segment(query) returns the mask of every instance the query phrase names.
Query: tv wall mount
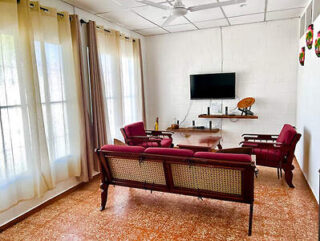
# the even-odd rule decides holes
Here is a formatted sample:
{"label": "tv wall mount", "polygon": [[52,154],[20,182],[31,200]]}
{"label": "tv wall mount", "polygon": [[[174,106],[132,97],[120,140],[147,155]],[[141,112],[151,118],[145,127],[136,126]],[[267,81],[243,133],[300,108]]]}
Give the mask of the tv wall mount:
{"label": "tv wall mount", "polygon": [[239,111],[241,111],[241,117],[242,115],[249,116],[253,116],[254,114],[251,110],[252,105],[255,103],[255,98],[250,97],[246,97],[248,98],[245,98],[239,101],[237,105]]}

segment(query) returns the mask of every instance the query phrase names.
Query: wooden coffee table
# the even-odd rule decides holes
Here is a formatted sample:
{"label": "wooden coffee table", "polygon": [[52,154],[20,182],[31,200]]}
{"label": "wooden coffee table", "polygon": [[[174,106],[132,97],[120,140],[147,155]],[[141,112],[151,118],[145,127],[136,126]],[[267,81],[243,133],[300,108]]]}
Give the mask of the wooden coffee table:
{"label": "wooden coffee table", "polygon": [[221,137],[219,136],[214,136],[210,137],[207,137],[200,140],[199,144],[195,145],[177,144],[178,148],[183,149],[187,149],[191,150],[195,152],[209,152],[213,151],[217,146],[220,151],[222,148],[222,147],[220,143]]}

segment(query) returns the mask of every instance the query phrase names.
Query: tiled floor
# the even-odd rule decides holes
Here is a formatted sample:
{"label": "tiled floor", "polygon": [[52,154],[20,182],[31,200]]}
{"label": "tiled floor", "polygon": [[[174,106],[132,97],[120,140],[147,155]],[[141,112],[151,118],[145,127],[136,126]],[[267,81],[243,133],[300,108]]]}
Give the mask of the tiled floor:
{"label": "tiled floor", "polygon": [[106,211],[99,212],[99,182],[95,181],[72,193],[0,234],[0,240],[84,240],[260,240],[317,240],[318,207],[302,175],[301,171],[297,168],[294,172],[294,179],[295,189],[290,189],[283,180],[278,180],[275,169],[259,167],[260,173],[255,183],[255,200],[253,226],[253,234],[251,238],[247,236],[249,205],[206,199],[202,201],[197,198],[157,192],[149,193],[149,191],[110,186],[109,191],[109,197]]}

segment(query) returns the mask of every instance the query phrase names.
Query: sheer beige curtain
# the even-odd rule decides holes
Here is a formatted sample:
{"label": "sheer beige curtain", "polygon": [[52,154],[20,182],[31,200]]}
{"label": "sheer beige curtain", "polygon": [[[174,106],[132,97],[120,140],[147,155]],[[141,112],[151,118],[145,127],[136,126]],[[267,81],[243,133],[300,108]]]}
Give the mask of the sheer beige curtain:
{"label": "sheer beige curtain", "polygon": [[39,2],[30,2],[26,0],[20,0],[19,4],[14,0],[0,0],[0,195],[1,199],[0,206],[0,212],[21,201],[42,195],[46,191],[54,187],[56,183],[69,177],[80,175],[79,107],[76,79],[73,64],[73,56],[69,16],[66,12],[58,15],[55,9],[40,10]]}
{"label": "sheer beige curtain", "polygon": [[141,59],[139,42],[133,39],[124,37],[118,31],[109,31],[105,30],[101,27],[97,27],[97,32],[98,48],[101,66],[103,81],[105,89],[105,100],[108,111],[108,116],[111,140],[112,138],[123,139],[119,129],[127,124],[138,121],[144,120],[143,95],[141,68]]}
{"label": "sheer beige curtain", "polygon": [[121,72],[120,53],[120,33],[116,31],[107,31],[102,28],[104,27],[97,27],[97,35],[98,49],[100,61],[101,69],[105,92],[105,100],[107,108],[107,113],[109,122],[110,132],[110,139],[115,139],[113,138],[121,139],[122,137],[120,130],[123,126],[123,115],[124,117],[122,102]]}
{"label": "sheer beige curtain", "polygon": [[138,121],[143,120],[143,113],[142,90],[141,82],[140,61],[140,57],[136,47],[134,47],[136,42],[134,39],[122,36],[120,39],[120,52],[121,72],[122,88],[123,110],[125,114],[124,119],[124,124],[129,124]]}

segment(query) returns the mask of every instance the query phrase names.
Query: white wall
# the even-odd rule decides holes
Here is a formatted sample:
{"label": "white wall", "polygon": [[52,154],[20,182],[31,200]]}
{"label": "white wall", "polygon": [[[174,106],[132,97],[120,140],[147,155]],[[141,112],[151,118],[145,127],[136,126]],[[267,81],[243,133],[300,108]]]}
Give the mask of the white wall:
{"label": "white wall", "polygon": [[[319,196],[319,178],[318,171],[320,167],[320,110],[319,106],[320,100],[320,59],[315,55],[314,47],[310,50],[306,48],[306,57],[304,66],[299,66],[298,71],[297,112],[297,125],[298,131],[303,135],[297,147],[297,158],[301,168],[317,200]],[[320,17],[318,17],[314,23],[314,36],[316,37],[318,32],[320,29]],[[306,46],[305,39],[305,35],[300,39],[299,46],[300,48]],[[296,61],[298,61],[298,57],[296,57]]]}
{"label": "white wall", "polygon": [[[223,147],[237,146],[241,140],[240,136],[244,133],[279,133],[283,124],[288,123],[295,125],[296,115],[296,79],[298,44],[298,19],[287,20],[236,26],[222,28],[155,36],[146,38],[147,57],[146,94],[148,125],[151,129],[156,117],[160,117],[160,127],[163,129],[169,126],[175,118],[182,120],[186,114],[190,102],[191,106],[190,112],[184,125],[191,126],[191,121],[195,119],[198,125],[208,125],[208,120],[196,119],[199,114],[206,113],[210,100],[190,100],[189,89],[189,75],[198,73],[237,72],[237,100],[223,100],[223,106],[228,106],[229,110],[236,107],[237,102],[241,99],[249,96],[256,97],[256,103],[252,110],[259,116],[259,120],[241,120],[234,122],[227,120],[223,120]],[[220,105],[222,101],[212,101]],[[220,125],[218,120],[216,124]]]}
{"label": "white wall", "polygon": [[[21,202],[17,205],[5,211],[0,214],[0,226],[1,226],[13,219],[17,217],[52,198],[77,185],[80,183],[76,178],[71,178],[67,180],[58,184],[56,188],[47,192],[43,197]],[[86,21],[91,20],[96,21],[97,25],[101,25],[108,29],[109,28],[117,30],[126,35],[130,37],[139,38],[142,44],[142,52],[145,57],[145,48],[144,37],[136,33],[113,24],[88,12],[82,10],[74,7],[66,3],[59,0],[38,0],[43,6],[52,7],[58,9],[58,11],[66,11],[70,14],[78,14],[80,19],[84,19]]]}

